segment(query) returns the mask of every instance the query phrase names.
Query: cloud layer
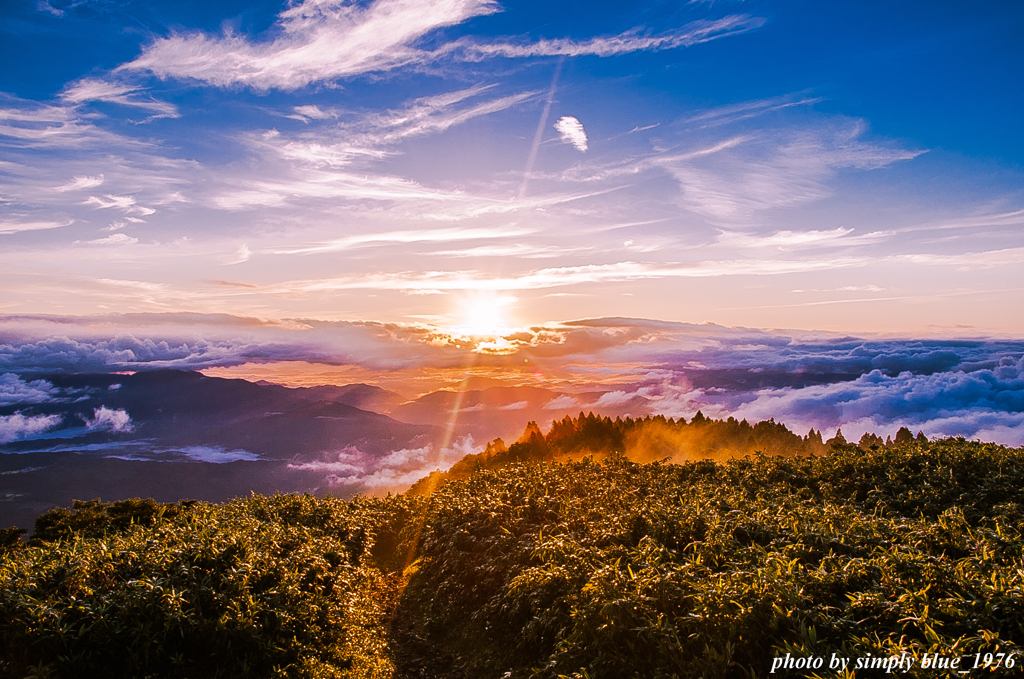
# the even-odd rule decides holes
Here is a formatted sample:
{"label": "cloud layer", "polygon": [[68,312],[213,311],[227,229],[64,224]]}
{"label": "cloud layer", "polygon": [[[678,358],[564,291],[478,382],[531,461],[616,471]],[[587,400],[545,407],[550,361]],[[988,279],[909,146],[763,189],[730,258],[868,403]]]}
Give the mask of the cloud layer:
{"label": "cloud layer", "polygon": [[1018,446],[1024,445],[1024,380],[1021,360],[1005,355],[998,367],[970,371],[956,370],[918,374],[910,372],[888,375],[877,369],[849,381],[794,387],[760,389],[752,392],[669,387],[656,390],[650,401],[653,412],[676,417],[690,417],[698,408],[711,417],[734,417],[752,422],[773,418],[802,433],[812,427],[830,434],[841,428],[848,440],[856,441],[866,432],[892,436],[900,426],[923,432],[930,437],[960,436]]}
{"label": "cloud layer", "polygon": [[[866,431],[892,434],[900,425],[935,435],[989,438],[1005,443],[1024,444],[1024,343],[1015,340],[858,338],[824,333],[797,333],[631,319],[594,319],[509,330],[503,337],[472,339],[432,326],[370,323],[327,323],[306,319],[273,323],[240,317],[154,315],[133,317],[59,318],[0,317],[0,330],[10,338],[0,345],[1,395],[12,410],[62,397],[39,373],[110,372],[164,368],[242,370],[263,364],[289,366],[293,372],[331,365],[359,371],[360,380],[395,385],[440,384],[477,374],[504,385],[544,387],[542,401],[528,402],[519,394],[490,406],[482,401],[465,413],[494,407],[501,411],[557,414],[585,409],[638,415],[656,413],[690,418],[698,409],[710,416],[733,416],[754,421],[775,418],[798,430],[812,427],[833,432],[839,426],[854,439]],[[90,427],[130,432],[132,423],[127,411],[99,408],[86,423]],[[50,425],[41,420],[33,424],[19,414],[6,425],[11,432]],[[112,339],[102,336],[114,325],[123,331]],[[63,337],[38,337],[59,327]]]}
{"label": "cloud layer", "polygon": [[794,427],[842,428],[848,439],[857,440],[864,432],[885,432],[891,434],[899,427],[904,426],[932,437],[962,436],[984,440],[996,440],[1013,445],[1024,445],[1024,362],[1004,356],[997,368],[965,372],[960,370],[922,375],[904,372],[892,377],[877,369],[850,382],[793,389],[767,390],[758,393],[754,400],[739,407],[734,414],[752,421],[773,417]]}
{"label": "cloud layer", "polygon": [[445,471],[466,455],[479,452],[479,447],[471,435],[466,435],[446,447],[439,447],[429,444],[424,447],[395,450],[383,457],[368,455],[351,446],[341,451],[332,460],[288,464],[289,469],[301,471],[312,471],[324,473],[326,483],[331,487],[339,487],[343,490],[355,490],[377,494],[403,491],[415,482],[436,470]]}

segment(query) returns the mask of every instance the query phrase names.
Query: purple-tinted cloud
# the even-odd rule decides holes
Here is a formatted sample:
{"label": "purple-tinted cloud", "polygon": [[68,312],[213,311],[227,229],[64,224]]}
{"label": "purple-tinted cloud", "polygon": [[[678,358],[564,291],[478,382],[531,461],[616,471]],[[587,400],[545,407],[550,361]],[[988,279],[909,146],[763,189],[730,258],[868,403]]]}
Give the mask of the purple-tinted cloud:
{"label": "purple-tinted cloud", "polygon": [[404,448],[379,457],[364,453],[354,446],[348,446],[330,459],[288,465],[288,469],[326,473],[325,480],[331,487],[340,486],[359,492],[366,491],[379,493],[394,490],[402,490],[436,470],[446,471],[456,462],[469,454],[479,452],[479,447],[471,435],[465,435],[446,447],[436,447],[430,444],[417,448]]}
{"label": "purple-tinted cloud", "polygon": [[118,433],[125,432],[130,432],[135,430],[129,415],[124,409],[110,409],[104,406],[94,409],[93,417],[85,421],[87,429],[92,430],[107,430]]}
{"label": "purple-tinted cloud", "polygon": [[900,425],[923,431],[930,436],[960,436],[990,440],[994,438],[1013,445],[1024,445],[1024,360],[1004,359],[999,367],[971,372],[961,371],[916,375],[907,371],[891,377],[876,369],[850,382],[793,389],[771,389],[758,392],[753,400],[734,409],[734,416],[754,421],[772,417],[796,427],[843,428],[847,438],[857,438],[866,431],[893,433]]}
{"label": "purple-tinted cloud", "polygon": [[34,436],[54,427],[60,423],[61,419],[60,415],[46,415],[26,416],[19,412],[6,416],[0,416],[0,443],[4,443]]}
{"label": "purple-tinted cloud", "polygon": [[25,381],[13,373],[4,373],[0,378],[0,406],[6,405],[38,403],[49,401],[57,395],[58,391],[53,385],[44,380]]}
{"label": "purple-tinted cloud", "polygon": [[[659,413],[690,418],[699,408],[708,416],[734,416],[754,421],[773,417],[795,428],[843,429],[849,438],[869,430],[887,434],[904,425],[931,435],[960,435],[1022,444],[1024,391],[1021,374],[1024,341],[983,339],[923,339],[861,338],[822,333],[800,333],[618,318],[593,319],[519,329],[499,338],[510,351],[499,356],[476,352],[474,340],[434,326],[297,319],[273,322],[221,315],[171,314],[84,318],[62,317],[0,317],[0,370],[5,371],[0,398],[12,409],[54,397],[51,384],[30,377],[45,372],[110,372],[164,368],[199,369],[277,362],[353,366],[386,374],[393,384],[406,371],[489,369],[512,385],[534,385],[539,374],[549,391],[543,401],[523,404],[522,411],[573,412],[582,407],[615,414]],[[466,405],[467,413],[484,406]]]}

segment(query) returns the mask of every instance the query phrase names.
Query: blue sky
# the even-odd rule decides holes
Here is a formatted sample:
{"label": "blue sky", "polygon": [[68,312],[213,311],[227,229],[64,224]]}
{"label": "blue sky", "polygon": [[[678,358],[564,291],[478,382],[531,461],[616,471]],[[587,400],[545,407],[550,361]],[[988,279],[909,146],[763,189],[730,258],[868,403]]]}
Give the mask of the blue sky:
{"label": "blue sky", "polygon": [[1024,141],[1019,112],[1024,108],[1024,5],[1014,2],[653,2],[641,4],[455,1],[168,2],[11,0],[0,13],[0,313],[68,315],[184,312],[430,325],[466,334],[508,335],[520,326],[605,316],[863,333],[1014,335],[1024,332]]}

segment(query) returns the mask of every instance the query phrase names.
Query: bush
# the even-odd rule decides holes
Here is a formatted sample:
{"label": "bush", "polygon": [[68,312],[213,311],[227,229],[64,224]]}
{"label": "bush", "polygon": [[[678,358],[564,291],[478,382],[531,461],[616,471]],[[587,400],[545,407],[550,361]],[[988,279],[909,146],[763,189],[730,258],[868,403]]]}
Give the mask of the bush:
{"label": "bush", "polygon": [[[382,621],[388,586],[378,570],[361,563],[368,546],[358,507],[337,500],[281,495],[238,500],[217,506],[191,502],[169,506],[143,501],[105,505],[95,502],[77,504],[73,511],[48,512],[30,545],[0,562],[0,638],[5,676],[25,676],[33,667],[37,675],[60,677],[391,677]],[[126,522],[128,507],[146,509]]]}
{"label": "bush", "polygon": [[[511,464],[448,481],[436,476],[434,493],[348,501],[307,496],[256,496],[223,504],[89,501],[46,513],[28,546],[6,531],[0,561],[0,675],[19,677],[379,677],[642,678],[764,676],[780,654],[854,657],[925,654],[1019,653],[1024,627],[1024,451],[954,439],[927,443],[915,439],[892,447],[834,443],[825,456],[754,456],[724,461],[637,464],[620,456],[563,463]],[[915,667],[908,676],[933,678],[936,670]],[[591,422],[588,437],[606,431]]]}
{"label": "bush", "polygon": [[1018,509],[1024,501],[1024,467],[1019,450],[954,440],[866,452],[848,445],[821,457],[788,459],[759,456],[722,463],[636,464],[620,459],[598,464],[587,461],[545,466],[512,466],[445,485],[432,496],[432,517],[399,609],[441,653],[460,661],[468,676],[557,677],[736,677],[765,675],[775,655],[872,655],[1017,651],[1024,625],[1024,566]]}

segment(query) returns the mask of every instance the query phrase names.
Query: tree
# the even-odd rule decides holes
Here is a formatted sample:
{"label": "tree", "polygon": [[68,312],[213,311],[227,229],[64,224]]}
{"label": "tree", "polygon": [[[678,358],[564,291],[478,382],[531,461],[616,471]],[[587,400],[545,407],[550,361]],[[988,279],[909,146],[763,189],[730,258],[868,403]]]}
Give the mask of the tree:
{"label": "tree", "polygon": [[827,441],[825,441],[825,445],[830,447],[835,446],[845,446],[847,443],[846,437],[843,436],[843,432],[842,428],[838,428],[840,429],[836,429],[836,435],[831,438]]}

